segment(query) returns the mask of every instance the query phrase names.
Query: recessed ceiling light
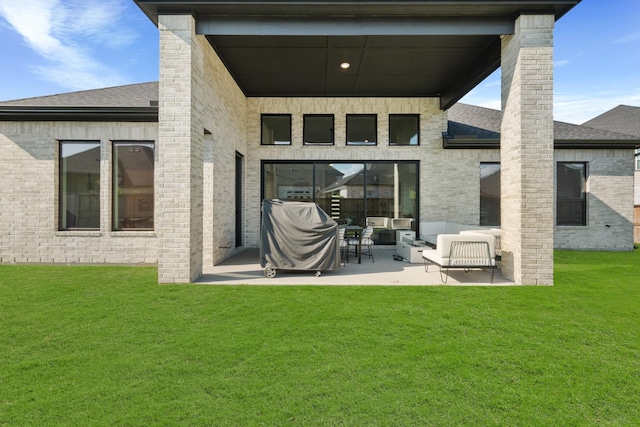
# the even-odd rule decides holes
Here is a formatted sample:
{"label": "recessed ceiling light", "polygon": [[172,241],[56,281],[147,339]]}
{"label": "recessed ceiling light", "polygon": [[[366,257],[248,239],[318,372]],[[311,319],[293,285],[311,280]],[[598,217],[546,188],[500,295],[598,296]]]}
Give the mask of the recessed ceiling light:
{"label": "recessed ceiling light", "polygon": [[345,70],[349,68],[350,68],[350,63],[346,62],[344,62],[340,64],[340,67]]}

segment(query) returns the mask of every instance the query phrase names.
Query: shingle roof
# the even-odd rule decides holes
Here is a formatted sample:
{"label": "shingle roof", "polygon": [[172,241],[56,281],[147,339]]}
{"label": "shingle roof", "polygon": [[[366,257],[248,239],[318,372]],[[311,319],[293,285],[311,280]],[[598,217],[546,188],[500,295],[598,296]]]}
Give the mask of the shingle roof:
{"label": "shingle roof", "polygon": [[[57,115],[64,119],[77,118],[81,120],[81,114],[86,114],[87,119],[95,119],[96,114],[102,114],[112,119],[125,120],[138,114],[143,118],[139,121],[150,121],[150,110],[154,110],[157,121],[157,105],[159,86],[158,81],[98,89],[0,102],[0,120],[4,111],[9,119],[16,120],[16,111],[23,120],[33,120],[36,114],[39,120],[48,119]],[[640,143],[640,107],[620,106],[582,125],[577,125],[558,121],[554,121],[554,137],[557,148],[562,141],[569,143],[576,142],[600,146],[607,145]],[[500,136],[502,112],[498,110],[461,103],[457,103],[448,110],[448,137],[466,138],[467,144],[482,146],[483,140],[498,143]],[[97,113],[92,109],[101,110]]]}
{"label": "shingle roof", "polygon": [[158,98],[158,82],[152,82],[89,90],[58,94],[54,95],[6,101],[0,101],[0,107],[15,107],[19,106],[30,107],[148,107],[156,105]]}
{"label": "shingle roof", "polygon": [[[502,111],[460,103],[459,103],[449,109],[449,120],[448,133],[452,136],[467,136],[472,135],[480,138],[499,138],[502,116]],[[582,125],[577,125],[559,121],[554,121],[554,141],[596,141],[600,142],[609,141],[631,141],[638,140],[639,136],[634,136],[624,133],[620,130],[616,131],[603,129],[598,129]],[[637,119],[640,123],[640,114]]]}
{"label": "shingle roof", "polygon": [[635,136],[640,138],[640,107],[629,106],[625,105],[620,105],[586,122],[581,125],[593,128],[623,133]]}

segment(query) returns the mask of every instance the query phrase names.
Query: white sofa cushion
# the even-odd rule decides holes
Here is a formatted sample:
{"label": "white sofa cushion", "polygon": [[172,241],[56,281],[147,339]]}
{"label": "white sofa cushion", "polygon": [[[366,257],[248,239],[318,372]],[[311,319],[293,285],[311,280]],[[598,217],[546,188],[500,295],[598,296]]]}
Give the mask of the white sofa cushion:
{"label": "white sofa cushion", "polygon": [[471,234],[438,234],[436,247],[435,249],[423,250],[422,257],[441,266],[450,266],[450,259],[451,243],[455,241],[465,241],[469,242],[482,241],[486,241],[489,246],[490,257],[492,266],[495,266],[495,239],[493,235],[489,234]]}

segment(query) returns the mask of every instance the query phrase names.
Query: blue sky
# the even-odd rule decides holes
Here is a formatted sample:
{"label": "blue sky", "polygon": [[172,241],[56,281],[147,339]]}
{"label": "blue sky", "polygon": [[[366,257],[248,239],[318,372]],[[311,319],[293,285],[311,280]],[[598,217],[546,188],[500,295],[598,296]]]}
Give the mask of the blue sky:
{"label": "blue sky", "polygon": [[[0,100],[18,99],[81,90],[158,80],[158,34],[156,28],[131,0],[0,0]],[[555,33],[555,50],[554,109],[555,119],[575,123],[582,123],[620,104],[640,106],[640,0],[583,0],[579,5],[557,22]],[[496,71],[461,101],[476,105],[500,109],[500,72]]]}

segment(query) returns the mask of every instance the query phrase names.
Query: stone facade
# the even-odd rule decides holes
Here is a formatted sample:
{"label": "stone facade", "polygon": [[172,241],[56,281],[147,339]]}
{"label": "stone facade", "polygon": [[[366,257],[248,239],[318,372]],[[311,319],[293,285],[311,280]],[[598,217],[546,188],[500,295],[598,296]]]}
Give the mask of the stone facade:
{"label": "stone facade", "polygon": [[562,249],[629,251],[633,249],[633,225],[634,221],[633,202],[633,150],[556,150],[554,158],[556,162],[585,162],[587,166],[587,181],[586,185],[587,203],[587,226],[555,226],[555,248]]}
{"label": "stone facade", "polygon": [[[442,134],[447,128],[447,114],[438,108],[438,99],[432,98],[249,98],[247,120],[248,137],[247,178],[247,219],[246,240],[248,246],[258,246],[259,238],[261,160],[285,160],[290,161],[313,160],[341,161],[410,160],[419,162],[420,182],[420,201],[419,214],[422,219],[450,221],[473,224],[477,224],[479,220],[479,162],[494,162],[499,160],[499,152],[495,150],[443,150]],[[260,114],[292,113],[292,146],[260,146]],[[420,114],[420,146],[388,146],[388,114]],[[303,114],[334,114],[334,127],[335,143],[331,146],[304,146],[302,140]],[[377,114],[378,141],[376,146],[346,146],[346,114]]]}
{"label": "stone facade", "polygon": [[502,45],[502,105],[503,117],[501,131],[501,186],[502,201],[501,210],[503,275],[517,283],[534,284],[553,284],[553,153],[554,149],[553,132],[553,16],[523,15],[516,20],[515,35],[503,36]]}
{"label": "stone facade", "polygon": [[[157,141],[158,123],[99,123],[85,122],[80,125],[76,122],[1,122],[0,127],[0,167],[4,182],[0,189],[0,263],[100,263],[155,264],[157,260],[156,233],[151,231],[131,232],[111,231],[112,157],[112,141]],[[95,231],[58,231],[59,169],[59,141],[84,140],[99,141],[101,145],[100,162],[100,229]]]}
{"label": "stone facade", "polygon": [[[419,220],[479,224],[480,164],[484,162],[502,162],[503,273],[519,284],[553,284],[553,247],[559,248],[628,250],[632,249],[633,197],[633,150],[554,150],[551,113],[553,17],[523,16],[517,21],[516,34],[503,38],[504,119],[502,126],[502,149],[444,149],[442,135],[447,129],[447,112],[439,109],[439,98],[246,98],[204,36],[196,34],[192,15],[160,16],[161,51],[159,123],[27,122],[0,122],[0,164],[6,184],[0,189],[0,263],[157,263],[161,283],[185,283],[196,279],[204,265],[216,264],[243,248],[259,246],[261,191],[261,166],[263,161],[416,161],[419,166]],[[156,141],[155,192],[155,232],[111,231],[112,158],[111,140]],[[101,229],[94,231],[57,231],[59,147],[60,140],[92,140],[101,141]],[[588,222],[586,227],[554,227],[554,174],[556,161],[588,162]],[[390,146],[388,140],[389,114],[418,114],[420,118],[420,144],[416,146]],[[261,114],[290,114],[292,118],[292,146],[269,146],[260,144]],[[373,146],[347,146],[346,141],[346,114],[375,114],[377,118],[377,144]],[[304,114],[334,114],[334,146],[302,145]],[[236,158],[242,163],[241,187],[242,235],[236,239]]]}

